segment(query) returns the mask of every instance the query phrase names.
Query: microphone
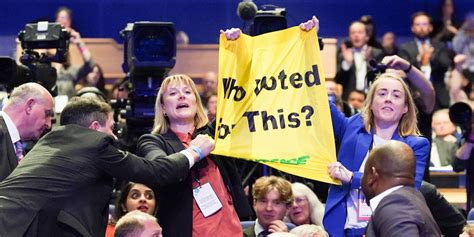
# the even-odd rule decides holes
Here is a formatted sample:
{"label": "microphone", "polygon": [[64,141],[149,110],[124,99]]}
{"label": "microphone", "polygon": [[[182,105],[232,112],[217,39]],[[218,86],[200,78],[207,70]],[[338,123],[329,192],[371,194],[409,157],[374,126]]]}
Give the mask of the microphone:
{"label": "microphone", "polygon": [[257,7],[255,3],[251,0],[244,0],[238,4],[237,11],[237,15],[244,21],[249,21],[253,19],[256,16],[257,12]]}
{"label": "microphone", "polygon": [[371,71],[373,71],[375,73],[384,73],[386,71],[387,67],[387,65],[381,63],[377,63],[374,59],[371,59],[369,62],[370,68],[371,66]]}

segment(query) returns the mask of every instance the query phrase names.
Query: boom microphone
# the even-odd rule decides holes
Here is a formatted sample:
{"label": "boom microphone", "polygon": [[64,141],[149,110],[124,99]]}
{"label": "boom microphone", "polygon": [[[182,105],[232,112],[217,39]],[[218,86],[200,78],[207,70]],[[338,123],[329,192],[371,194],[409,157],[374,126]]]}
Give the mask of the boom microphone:
{"label": "boom microphone", "polygon": [[253,19],[256,15],[257,11],[257,7],[255,3],[251,0],[244,0],[238,4],[237,11],[237,15],[244,21],[249,21]]}

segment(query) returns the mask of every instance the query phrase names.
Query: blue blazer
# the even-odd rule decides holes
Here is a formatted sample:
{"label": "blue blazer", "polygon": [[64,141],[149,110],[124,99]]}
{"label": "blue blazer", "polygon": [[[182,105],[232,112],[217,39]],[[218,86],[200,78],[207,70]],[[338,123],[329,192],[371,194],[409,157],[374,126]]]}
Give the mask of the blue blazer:
{"label": "blue blazer", "polygon": [[[359,169],[373,141],[373,130],[369,133],[365,130],[362,116],[357,114],[347,119],[337,108],[333,103],[330,103],[331,113],[335,139],[340,143],[340,147],[338,155],[338,161],[348,169],[354,173],[350,184],[338,185],[331,185],[326,203],[323,224],[327,232],[332,236],[344,236],[344,227],[347,215],[346,199],[351,189],[360,188],[362,173]],[[416,157],[416,186],[419,190],[422,181],[430,149],[429,141],[426,138],[417,136],[400,137],[397,131],[392,135],[392,140],[402,141],[411,147]]]}

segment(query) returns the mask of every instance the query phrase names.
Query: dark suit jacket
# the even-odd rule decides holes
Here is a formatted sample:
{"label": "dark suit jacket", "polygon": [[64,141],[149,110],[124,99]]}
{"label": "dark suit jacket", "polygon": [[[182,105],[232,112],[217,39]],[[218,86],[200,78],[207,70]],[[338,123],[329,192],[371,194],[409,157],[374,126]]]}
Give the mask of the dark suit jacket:
{"label": "dark suit jacket", "polygon": [[[185,180],[159,188],[156,192],[158,207],[157,215],[159,222],[163,229],[164,236],[192,236],[193,205],[192,182],[191,172],[190,171]],[[241,220],[251,215],[251,210],[242,188],[240,176],[237,171],[233,159],[220,156],[210,155],[209,158],[214,161],[219,170],[225,184],[232,197],[234,207],[238,215]],[[170,130],[167,133],[159,135],[147,134],[142,136],[138,142],[137,154],[141,155],[147,158],[154,157],[162,157],[173,154],[183,156],[183,154],[177,152],[185,149],[177,135]],[[199,134],[207,134],[213,136],[213,134],[210,127],[207,126],[195,131],[193,138]],[[206,158],[193,166],[193,169],[198,169],[200,166],[205,165]]]}
{"label": "dark suit jacket", "polygon": [[0,183],[0,236],[104,236],[107,222],[108,205],[112,189],[112,177],[152,185],[164,185],[182,180],[186,177],[189,167],[188,161],[179,156],[172,156],[147,160],[117,149],[114,145],[114,139],[100,132],[76,125],[59,126],[43,137],[26,156],[10,176]]}
{"label": "dark suit jacket", "polygon": [[[350,92],[356,89],[356,67],[354,62],[348,71],[343,70],[341,65],[343,60],[343,58],[341,50],[339,49],[337,53],[337,70],[335,78],[336,82],[342,85],[343,87],[343,99],[346,100]],[[377,61],[381,60],[380,56],[382,52],[380,49],[376,48],[372,48],[372,50],[371,57]],[[367,72],[371,71],[370,70],[368,62],[367,65]]]}
{"label": "dark suit jacket", "polygon": [[10,135],[7,128],[6,124],[2,116],[0,116],[0,181],[4,180],[16,167],[18,163],[18,159],[15,152]]}
{"label": "dark suit jacket", "polygon": [[421,193],[413,187],[404,186],[383,198],[376,209],[373,213],[366,230],[366,237],[381,236],[430,236],[441,236],[441,232],[431,214]]}
{"label": "dark suit jacket", "polygon": [[246,237],[256,237],[255,230],[254,231],[255,227],[255,224],[252,225],[247,228],[243,229],[243,236]]}
{"label": "dark suit jacket", "polygon": [[[450,55],[449,51],[443,43],[436,42],[431,39],[431,44],[434,49],[433,55],[430,60],[431,72],[431,81],[435,90],[436,96],[435,110],[441,108],[449,108],[449,93],[446,85],[444,81],[445,74],[452,63],[452,59]],[[420,69],[421,67],[417,60],[418,53],[419,55],[418,47],[415,40],[403,44],[400,48],[399,56],[407,60],[414,66]]]}

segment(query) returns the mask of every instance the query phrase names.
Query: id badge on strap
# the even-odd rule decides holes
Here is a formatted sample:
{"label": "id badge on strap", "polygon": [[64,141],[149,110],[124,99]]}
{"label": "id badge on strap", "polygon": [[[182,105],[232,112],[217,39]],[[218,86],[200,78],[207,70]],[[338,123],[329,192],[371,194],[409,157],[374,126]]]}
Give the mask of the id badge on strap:
{"label": "id badge on strap", "polygon": [[367,204],[365,196],[361,190],[359,188],[358,193],[357,212],[357,217],[358,221],[369,221],[370,218],[372,214],[372,211],[369,205]]}
{"label": "id badge on strap", "polygon": [[204,217],[207,217],[215,213],[221,209],[222,205],[216,194],[209,183],[205,183],[204,185],[201,185],[196,188],[193,189],[193,195],[196,202]]}

